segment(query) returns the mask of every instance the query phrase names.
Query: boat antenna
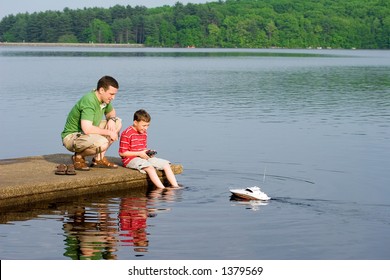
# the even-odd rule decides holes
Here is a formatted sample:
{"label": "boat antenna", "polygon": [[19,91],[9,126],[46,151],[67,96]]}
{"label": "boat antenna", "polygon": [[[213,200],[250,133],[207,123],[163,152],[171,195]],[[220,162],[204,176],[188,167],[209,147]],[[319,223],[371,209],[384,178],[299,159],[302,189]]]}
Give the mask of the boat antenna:
{"label": "boat antenna", "polygon": [[266,167],[264,168],[263,179],[263,185],[265,183],[266,171]]}

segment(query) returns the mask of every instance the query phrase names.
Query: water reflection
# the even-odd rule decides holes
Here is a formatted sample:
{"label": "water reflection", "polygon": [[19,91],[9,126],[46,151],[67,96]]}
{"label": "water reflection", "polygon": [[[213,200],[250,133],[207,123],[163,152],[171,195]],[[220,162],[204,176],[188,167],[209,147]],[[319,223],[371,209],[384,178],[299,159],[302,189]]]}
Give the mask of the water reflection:
{"label": "water reflection", "polygon": [[120,204],[119,218],[120,232],[121,230],[120,236],[121,240],[125,245],[134,246],[134,251],[139,252],[147,252],[147,248],[149,243],[147,236],[147,217],[155,217],[154,209],[147,209],[147,198],[140,198],[128,197],[126,198],[122,198]]}
{"label": "water reflection", "polygon": [[261,208],[267,205],[268,205],[269,202],[268,201],[256,200],[251,200],[243,199],[236,197],[232,195],[230,198],[231,203],[232,201],[232,206],[242,206],[246,209],[254,211],[258,211],[262,209]]}
{"label": "water reflection", "polygon": [[148,251],[149,242],[148,223],[148,218],[155,218],[159,212],[165,212],[170,210],[170,208],[162,208],[158,205],[163,201],[173,201],[177,198],[175,189],[166,189],[164,190],[156,189],[142,193],[138,193],[120,197],[114,200],[106,198],[98,203],[79,205],[69,209],[64,219],[63,229],[65,237],[65,251],[64,255],[72,259],[117,259],[116,253],[120,247],[132,247],[136,257],[143,257]]}
{"label": "water reflection", "polygon": [[79,206],[70,210],[64,222],[63,229],[66,237],[65,242],[65,251],[64,255],[74,260],[77,259],[93,259],[97,260],[102,259],[115,259],[117,258],[115,254],[117,243],[116,236],[116,220],[109,215],[109,210],[106,204],[100,204],[93,208],[89,209],[84,206]]}
{"label": "water reflection", "polygon": [[141,257],[148,253],[150,233],[148,231],[149,219],[157,218],[159,213],[167,213],[172,209],[165,206],[180,199],[181,189],[149,189],[145,187],[105,193],[65,198],[54,201],[40,202],[5,208],[0,208],[0,224],[12,224],[19,221],[30,221],[50,217],[59,222],[62,229],[64,257],[74,260],[84,260],[119,259],[118,252],[124,252],[126,258]]}

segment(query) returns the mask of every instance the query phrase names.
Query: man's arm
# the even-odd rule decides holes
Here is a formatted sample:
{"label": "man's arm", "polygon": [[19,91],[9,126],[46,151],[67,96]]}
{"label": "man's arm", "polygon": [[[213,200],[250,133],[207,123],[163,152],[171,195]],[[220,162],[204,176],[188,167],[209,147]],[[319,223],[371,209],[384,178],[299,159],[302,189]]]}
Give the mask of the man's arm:
{"label": "man's arm", "polygon": [[110,112],[105,115],[107,120],[111,119],[112,118],[116,117],[116,113],[115,109],[112,109]]}
{"label": "man's arm", "polygon": [[108,113],[104,116],[106,116],[107,124],[107,129],[112,131],[116,131],[116,122],[117,120],[115,108]]}
{"label": "man's arm", "polygon": [[114,141],[118,140],[118,136],[116,132],[112,130],[108,129],[103,129],[93,125],[92,122],[93,121],[85,120],[81,120],[81,127],[84,133],[87,134],[97,134],[105,136],[110,136],[110,138]]}

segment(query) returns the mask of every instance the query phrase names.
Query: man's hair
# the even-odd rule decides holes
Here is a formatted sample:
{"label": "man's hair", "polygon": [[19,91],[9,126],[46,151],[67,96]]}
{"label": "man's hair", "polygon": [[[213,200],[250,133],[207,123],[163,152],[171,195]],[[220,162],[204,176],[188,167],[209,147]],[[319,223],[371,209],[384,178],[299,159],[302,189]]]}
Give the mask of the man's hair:
{"label": "man's hair", "polygon": [[148,112],[145,111],[147,110],[141,109],[139,110],[137,110],[134,114],[133,120],[138,122],[141,121],[148,122],[148,124],[151,120],[151,117]]}
{"label": "man's hair", "polygon": [[97,84],[97,90],[100,90],[98,89],[103,88],[105,90],[106,90],[111,86],[117,89],[119,89],[119,85],[118,83],[113,77],[109,76],[102,76],[104,77],[100,78]]}

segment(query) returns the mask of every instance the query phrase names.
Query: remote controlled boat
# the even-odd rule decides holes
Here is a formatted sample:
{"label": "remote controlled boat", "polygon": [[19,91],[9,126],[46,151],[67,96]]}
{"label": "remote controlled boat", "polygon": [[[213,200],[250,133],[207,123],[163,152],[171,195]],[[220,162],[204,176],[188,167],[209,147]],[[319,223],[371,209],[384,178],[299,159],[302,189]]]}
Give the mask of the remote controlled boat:
{"label": "remote controlled boat", "polygon": [[230,192],[234,195],[240,198],[251,200],[261,200],[266,201],[271,199],[268,195],[263,192],[262,192],[260,188],[256,186],[252,187],[251,187],[243,189],[231,189]]}

